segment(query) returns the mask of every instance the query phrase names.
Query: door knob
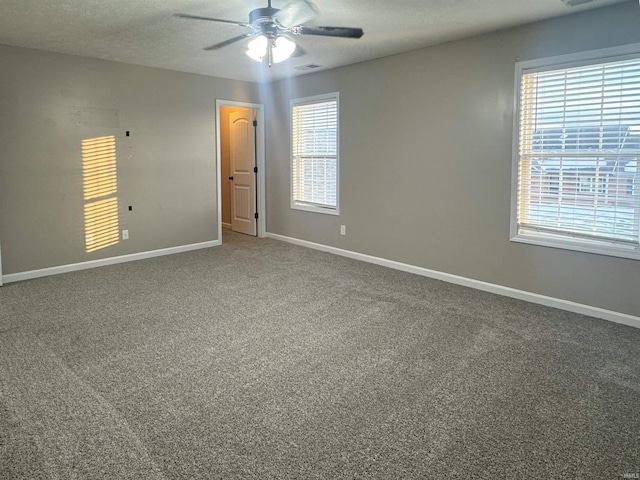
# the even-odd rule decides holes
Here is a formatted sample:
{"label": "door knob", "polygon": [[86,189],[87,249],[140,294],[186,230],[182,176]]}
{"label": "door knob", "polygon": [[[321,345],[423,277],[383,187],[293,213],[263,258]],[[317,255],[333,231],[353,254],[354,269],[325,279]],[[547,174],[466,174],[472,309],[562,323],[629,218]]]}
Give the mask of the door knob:
{"label": "door knob", "polygon": [[227,177],[230,179],[228,180],[232,180],[235,178],[232,176]]}

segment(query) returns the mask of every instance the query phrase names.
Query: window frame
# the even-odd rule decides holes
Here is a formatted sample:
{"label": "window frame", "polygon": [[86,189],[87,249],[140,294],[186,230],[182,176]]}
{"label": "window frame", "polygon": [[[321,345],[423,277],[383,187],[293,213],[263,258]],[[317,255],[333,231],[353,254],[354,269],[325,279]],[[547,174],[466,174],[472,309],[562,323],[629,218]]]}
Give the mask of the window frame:
{"label": "window frame", "polygon": [[[290,120],[289,124],[290,132],[290,204],[291,209],[336,216],[340,214],[340,97],[339,92],[332,92],[323,94],[291,99],[289,108]],[[323,103],[329,101],[336,101],[336,183],[335,187],[336,191],[336,206],[317,204],[295,200],[294,195],[294,137],[293,110],[295,106]]]}
{"label": "window frame", "polygon": [[[518,224],[518,175],[520,164],[519,148],[520,136],[520,101],[522,77],[525,73],[550,71],[617,61],[640,58],[640,43],[538,59],[516,62],[515,66],[514,93],[512,159],[511,207],[510,218],[510,240],[514,242],[610,256],[640,260],[640,247],[623,243],[618,243],[607,240],[596,240],[585,238],[572,237],[568,234],[564,235],[545,232],[536,232],[524,229],[520,230]],[[559,178],[559,188],[563,182]],[[640,240],[640,228],[638,234]]]}

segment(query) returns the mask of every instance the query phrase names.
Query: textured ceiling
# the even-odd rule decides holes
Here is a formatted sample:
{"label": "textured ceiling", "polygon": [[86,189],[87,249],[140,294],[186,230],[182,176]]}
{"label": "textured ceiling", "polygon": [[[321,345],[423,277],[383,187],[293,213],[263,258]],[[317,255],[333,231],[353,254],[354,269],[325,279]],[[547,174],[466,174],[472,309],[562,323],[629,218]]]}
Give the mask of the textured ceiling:
{"label": "textured ceiling", "polygon": [[[0,0],[0,43],[12,45],[247,81],[271,80],[301,73],[296,67],[316,63],[324,69],[365,61],[494,30],[622,2],[626,0],[596,0],[570,8],[558,0],[314,0],[320,15],[308,24],[319,25],[361,27],[366,34],[359,40],[296,35],[295,39],[308,53],[272,67],[254,62],[244,55],[245,41],[214,51],[203,51],[204,47],[248,31],[235,25],[180,19],[172,15],[177,12],[243,21],[247,21],[250,9],[267,6],[264,0]],[[273,0],[274,8],[282,8],[289,0]]]}

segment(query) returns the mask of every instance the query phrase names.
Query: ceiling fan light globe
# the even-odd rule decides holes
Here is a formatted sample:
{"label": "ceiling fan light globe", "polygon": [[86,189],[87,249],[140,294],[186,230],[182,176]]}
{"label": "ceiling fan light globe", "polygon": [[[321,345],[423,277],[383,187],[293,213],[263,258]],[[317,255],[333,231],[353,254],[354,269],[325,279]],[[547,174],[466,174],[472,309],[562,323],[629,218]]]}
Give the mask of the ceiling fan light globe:
{"label": "ceiling fan light globe", "polygon": [[268,41],[267,37],[263,35],[259,35],[249,42],[247,50],[245,53],[251,58],[256,61],[261,62],[264,57],[267,53]]}
{"label": "ceiling fan light globe", "polygon": [[290,39],[284,36],[280,36],[275,39],[272,46],[273,63],[279,63],[284,61],[291,57],[294,52],[296,48],[296,44]]}
{"label": "ceiling fan light globe", "polygon": [[258,62],[262,62],[264,55],[261,55],[256,52],[251,50],[248,50],[244,53],[252,59]]}

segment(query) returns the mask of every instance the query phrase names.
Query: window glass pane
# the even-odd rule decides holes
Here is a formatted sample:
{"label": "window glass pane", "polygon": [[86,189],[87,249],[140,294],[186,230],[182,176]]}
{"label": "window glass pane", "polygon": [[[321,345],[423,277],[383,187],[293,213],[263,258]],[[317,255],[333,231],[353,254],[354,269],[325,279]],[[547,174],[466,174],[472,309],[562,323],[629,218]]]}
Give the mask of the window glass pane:
{"label": "window glass pane", "polygon": [[292,192],[294,205],[307,205],[333,209],[337,208],[338,129],[338,99],[334,97],[329,99],[325,98],[315,101],[309,101],[302,99],[292,102]]}
{"label": "window glass pane", "polygon": [[526,72],[522,75],[519,106],[519,139],[517,213],[518,232],[550,234],[562,237],[638,245],[640,226],[640,198],[633,186],[638,182],[637,160],[640,155],[640,58],[591,65],[542,71]]}

